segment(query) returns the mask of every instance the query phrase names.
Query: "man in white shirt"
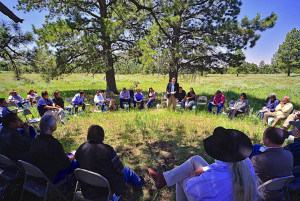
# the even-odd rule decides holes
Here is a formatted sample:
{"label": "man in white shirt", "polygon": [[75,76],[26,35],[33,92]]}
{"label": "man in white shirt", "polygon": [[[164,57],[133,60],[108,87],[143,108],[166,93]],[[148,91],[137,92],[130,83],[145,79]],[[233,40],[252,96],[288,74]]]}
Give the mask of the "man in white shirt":
{"label": "man in white shirt", "polygon": [[123,88],[123,89],[120,93],[119,97],[120,101],[120,106],[123,110],[124,109],[123,104],[125,102],[127,102],[130,108],[131,100],[130,96],[129,91],[126,90],[126,88]]}
{"label": "man in white shirt", "polygon": [[101,94],[99,90],[97,90],[95,95],[94,98],[94,102],[96,106],[101,106],[101,110],[104,111],[105,109],[105,101],[104,94],[104,90],[101,90]]}
{"label": "man in white shirt", "polygon": [[277,106],[275,109],[275,112],[268,112],[264,114],[264,124],[267,125],[268,123],[268,117],[274,117],[275,119],[272,125],[270,126],[274,127],[278,124],[280,120],[285,119],[288,117],[293,110],[293,106],[291,102],[290,104],[290,98],[289,96],[285,96],[281,102]]}

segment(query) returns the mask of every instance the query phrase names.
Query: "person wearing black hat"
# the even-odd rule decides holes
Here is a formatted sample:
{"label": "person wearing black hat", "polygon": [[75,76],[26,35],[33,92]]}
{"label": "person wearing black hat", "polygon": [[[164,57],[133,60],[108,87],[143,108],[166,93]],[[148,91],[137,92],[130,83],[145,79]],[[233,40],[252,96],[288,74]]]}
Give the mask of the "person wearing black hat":
{"label": "person wearing black hat", "polygon": [[[266,148],[263,152],[258,155],[251,157],[251,161],[254,167],[256,175],[259,177],[262,182],[265,182],[272,179],[282,177],[288,176],[292,175],[293,165],[293,156],[290,152],[283,149],[282,144],[284,143],[286,136],[283,130],[278,128],[273,127],[269,127],[264,131],[263,138],[263,142]],[[277,190],[279,191],[266,192],[266,200],[282,200],[284,194],[283,190]]]}
{"label": "person wearing black hat", "polygon": [[190,200],[204,200],[242,201],[254,201],[258,195],[257,188],[257,183],[254,169],[248,156],[252,153],[252,144],[250,139],[243,133],[237,130],[231,129],[226,129],[222,127],[217,127],[214,131],[212,135],[204,140],[204,147],[207,154],[215,159],[215,163],[210,165],[203,159],[199,156],[194,156],[181,165],[173,169],[162,174],[157,173],[151,168],[148,169],[149,173],[155,182],[156,187],[159,189],[165,186],[172,186],[176,184],[176,201]]}
{"label": "person wearing black hat", "polygon": [[220,90],[218,90],[215,95],[213,101],[209,103],[208,108],[209,112],[212,112],[212,107],[214,107],[212,106],[217,107],[217,114],[219,114],[221,110],[224,106],[225,102],[225,95],[223,94],[222,93]]}

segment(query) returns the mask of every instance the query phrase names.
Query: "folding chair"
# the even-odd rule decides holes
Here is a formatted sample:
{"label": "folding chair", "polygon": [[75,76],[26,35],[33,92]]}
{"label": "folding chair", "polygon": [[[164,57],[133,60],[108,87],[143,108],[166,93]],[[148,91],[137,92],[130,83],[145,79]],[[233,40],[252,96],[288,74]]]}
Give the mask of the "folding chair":
{"label": "folding chair", "polygon": [[[61,197],[65,200],[68,201],[68,200],[62,193],[58,188],[59,187],[63,185],[66,181],[68,179],[65,179],[57,183],[53,184],[50,180],[40,169],[33,165],[27,162],[20,160],[19,159],[19,164],[24,168],[26,175],[25,173],[25,178],[21,195],[20,201],[22,201],[23,197],[24,191],[25,190],[39,197],[40,198],[44,198],[44,201],[48,200],[47,199],[48,194],[55,190],[59,195]],[[47,184],[45,185],[41,185],[32,180],[28,179],[28,176],[39,178],[46,180]]]}
{"label": "folding chair", "polygon": [[161,106],[164,107],[164,106],[167,107],[167,100],[168,102],[167,94],[168,93],[164,92],[162,94],[161,102]]}
{"label": "folding chair", "polygon": [[77,181],[74,194],[73,201],[74,201],[77,199],[84,201],[92,201],[92,200],[84,198],[81,191],[80,190],[80,181],[95,187],[103,188],[107,188],[109,192],[108,193],[107,198],[106,196],[104,197],[98,198],[97,201],[110,201],[110,198],[113,197],[113,201],[117,201],[119,200],[121,196],[112,195],[112,194],[109,183],[103,176],[94,172],[79,168],[78,168],[74,171]]}
{"label": "folding chair", "polygon": [[[29,109],[25,109],[23,112],[23,114],[26,120],[29,124],[39,123],[41,119],[42,118],[34,118],[34,117],[30,110]],[[27,119],[28,114],[29,115],[31,115],[31,119]]]}
{"label": "folding chair", "polygon": [[85,106],[90,106],[90,104],[88,102],[87,98],[84,98],[84,100],[85,104],[84,102]]}
{"label": "folding chair", "polygon": [[14,102],[8,102],[8,107],[13,107],[15,108],[11,110],[14,111],[16,111],[16,113],[19,113],[24,111],[21,109],[19,109],[18,105]]}
{"label": "folding chair", "polygon": [[293,181],[288,184],[287,185],[288,190],[291,191],[296,191],[300,189],[300,165],[296,166],[293,169],[293,173],[294,177],[295,177]]}
{"label": "folding chair", "polygon": [[0,155],[0,177],[2,177],[6,182],[7,180],[7,185],[5,185],[1,188],[3,189],[2,193],[0,197],[0,200],[5,199],[5,197],[10,195],[11,192],[15,187],[16,182],[15,181],[20,178],[21,178],[21,170],[19,166],[17,164],[7,157],[1,154]]}
{"label": "folding chair", "polygon": [[[294,178],[294,176],[292,175],[290,176],[283,177],[277,178],[275,178],[271,180],[267,181],[258,187],[258,190],[271,191],[280,190],[284,190],[284,187],[291,182]],[[289,193],[287,189],[287,199],[290,200],[289,197]]]}
{"label": "folding chair", "polygon": [[207,97],[205,96],[199,96],[197,100],[197,106],[200,105],[206,105],[207,103]]}

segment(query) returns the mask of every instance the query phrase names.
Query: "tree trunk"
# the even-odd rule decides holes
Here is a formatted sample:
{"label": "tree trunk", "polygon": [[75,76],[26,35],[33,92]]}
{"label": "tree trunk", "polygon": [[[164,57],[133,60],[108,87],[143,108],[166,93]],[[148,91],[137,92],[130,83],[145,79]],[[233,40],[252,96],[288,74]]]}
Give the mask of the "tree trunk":
{"label": "tree trunk", "polygon": [[201,72],[201,76],[204,76],[204,71],[202,70]]}
{"label": "tree trunk", "polygon": [[169,74],[169,82],[171,82],[173,77],[177,78],[176,79],[177,82],[178,80],[178,73],[175,69],[174,71],[170,71]]}
{"label": "tree trunk", "polygon": [[106,85],[109,90],[115,92],[113,93],[118,93],[116,85],[115,76],[114,69],[109,69],[111,70],[107,70],[106,73]]}
{"label": "tree trunk", "polygon": [[290,76],[290,72],[291,70],[289,65],[288,68],[287,76]]}
{"label": "tree trunk", "polygon": [[101,27],[101,38],[103,41],[103,49],[105,62],[106,72],[106,84],[110,91],[113,91],[114,93],[118,93],[116,85],[114,68],[113,63],[113,57],[111,49],[111,39],[109,34],[107,31],[107,25],[104,20],[106,17],[107,19],[107,9],[106,2],[105,0],[101,0],[100,9],[101,19],[100,23]]}

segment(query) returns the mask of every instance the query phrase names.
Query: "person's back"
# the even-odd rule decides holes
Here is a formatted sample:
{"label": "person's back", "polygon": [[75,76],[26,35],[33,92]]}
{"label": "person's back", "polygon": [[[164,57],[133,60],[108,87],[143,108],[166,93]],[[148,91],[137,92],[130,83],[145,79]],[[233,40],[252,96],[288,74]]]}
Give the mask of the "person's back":
{"label": "person's back", "polygon": [[[285,139],[285,134],[281,129],[273,127],[268,127],[264,132],[263,137],[264,145],[268,148],[264,152],[251,158],[251,161],[254,167],[256,175],[259,177],[262,182],[265,182],[272,179],[282,177],[288,176],[292,175],[293,165],[293,157],[292,153],[283,149],[282,145]],[[281,190],[275,191],[267,192],[267,200],[276,199],[274,200],[282,198],[283,193]]]}
{"label": "person's back", "polygon": [[[60,142],[51,135],[57,129],[56,124],[54,118],[50,115],[45,115],[41,120],[40,124],[40,128],[41,132],[36,138],[32,140],[30,147],[30,162],[34,165],[38,167],[52,182],[55,182],[58,172],[61,170],[67,169],[70,166],[71,162],[65,153],[63,148]],[[46,182],[40,180],[36,180],[39,182]]]}
{"label": "person's back", "polygon": [[[111,186],[113,193],[114,191],[117,195],[121,195],[125,189],[125,181],[124,176],[117,171],[112,162],[111,159],[112,154],[114,151],[112,147],[108,145],[102,143],[94,144],[86,142],[80,146],[76,152],[75,157],[81,168],[92,171],[98,173],[104,177],[108,180]],[[89,185],[83,184],[82,186],[82,190],[84,197],[91,199],[96,198],[102,195],[108,193],[104,189],[94,188]]]}
{"label": "person's back", "polygon": [[33,139],[30,147],[30,162],[42,170],[48,178],[52,181],[54,181],[58,172],[63,169],[65,169],[69,167],[70,163],[69,159],[65,153],[62,146],[59,141],[52,136],[53,135],[43,134],[39,134],[41,135],[37,135],[35,139]]}
{"label": "person's back", "polygon": [[275,178],[282,177],[292,175],[293,163],[293,156],[290,152],[285,150],[281,147],[279,148],[269,148],[262,153],[256,156],[253,156],[252,161],[253,164],[255,168],[255,170],[257,174],[262,181],[262,183]]}

